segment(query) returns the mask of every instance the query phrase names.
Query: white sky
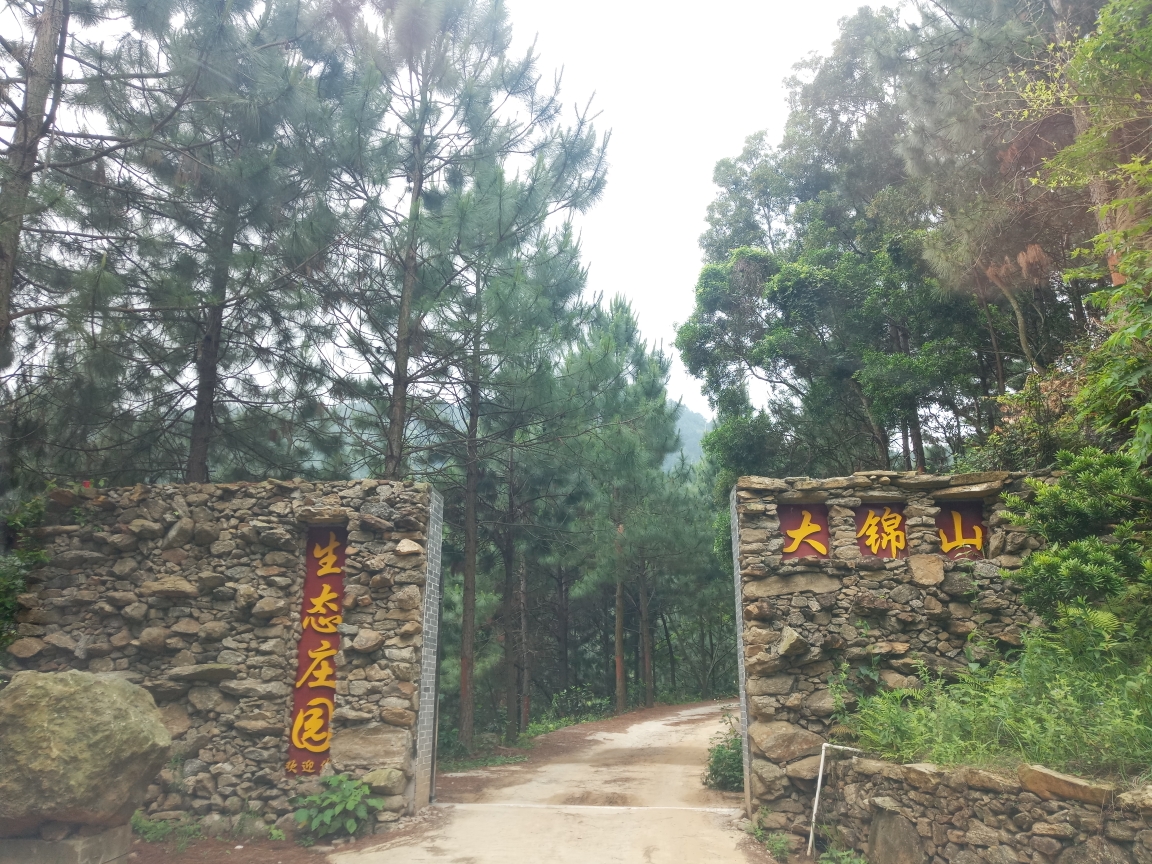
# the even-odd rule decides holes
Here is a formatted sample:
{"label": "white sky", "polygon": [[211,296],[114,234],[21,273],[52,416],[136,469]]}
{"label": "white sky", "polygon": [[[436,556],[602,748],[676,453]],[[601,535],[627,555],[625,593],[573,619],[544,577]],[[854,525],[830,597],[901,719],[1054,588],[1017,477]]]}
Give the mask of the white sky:
{"label": "white sky", "polygon": [[[646,338],[674,355],[675,326],[689,317],[701,256],[697,241],[705,226],[705,212],[716,191],[710,179],[717,160],[740,153],[745,137],[764,128],[777,143],[787,115],[783,81],[794,63],[813,52],[827,53],[837,31],[836,22],[862,6],[861,0],[809,0],[799,3],[776,0],[711,0],[695,4],[631,0],[507,0],[517,48],[526,48],[535,37],[545,79],[563,66],[563,94],[568,104],[583,103],[594,94],[594,104],[601,112],[597,128],[611,130],[609,183],[602,201],[580,220],[585,261],[590,267],[589,291],[609,297],[622,293],[630,299]],[[712,416],[698,381],[689,376],[676,357],[668,392],[693,410]]]}

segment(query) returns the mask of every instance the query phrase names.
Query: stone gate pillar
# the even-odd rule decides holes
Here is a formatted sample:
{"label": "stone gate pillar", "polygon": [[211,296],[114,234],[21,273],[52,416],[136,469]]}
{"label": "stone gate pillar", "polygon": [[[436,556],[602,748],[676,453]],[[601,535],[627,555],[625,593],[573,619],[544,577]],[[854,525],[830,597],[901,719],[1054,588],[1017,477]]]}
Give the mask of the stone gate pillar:
{"label": "stone gate pillar", "polygon": [[[734,574],[738,619],[739,679],[748,814],[762,806],[769,810],[766,827],[807,833],[821,746],[834,732],[835,714],[852,707],[854,688],[916,688],[923,673],[953,678],[991,647],[1019,646],[1022,628],[1035,622],[1016,600],[1016,587],[1002,578],[1002,569],[1014,570],[1037,543],[1006,523],[998,497],[1005,491],[1026,491],[1021,473],[991,472],[947,477],[881,470],[828,479],[741,477],[731,495]],[[840,698],[829,688],[833,678],[847,673],[849,685]]]}

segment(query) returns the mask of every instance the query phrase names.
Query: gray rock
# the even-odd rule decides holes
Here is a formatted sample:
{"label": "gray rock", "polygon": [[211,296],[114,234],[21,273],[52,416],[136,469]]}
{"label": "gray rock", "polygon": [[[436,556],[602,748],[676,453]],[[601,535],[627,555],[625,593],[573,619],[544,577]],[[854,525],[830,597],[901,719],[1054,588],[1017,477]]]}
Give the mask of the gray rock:
{"label": "gray rock", "polygon": [[[903,815],[885,810],[877,813],[873,819],[867,847],[867,857],[870,864],[925,864],[927,858],[920,838],[913,823]],[[956,864],[955,857],[952,864]]]}
{"label": "gray rock", "polygon": [[183,764],[181,768],[181,776],[185,778],[192,777],[208,770],[208,764],[198,759],[188,759]]}
{"label": "gray rock", "polygon": [[1057,864],[1132,864],[1131,858],[1127,852],[1121,847],[1097,836],[1092,836],[1084,844],[1071,846],[1063,851],[1057,859]]}
{"label": "gray rock", "polygon": [[257,601],[253,607],[251,614],[255,617],[264,619],[286,615],[288,612],[288,606],[287,601],[281,598],[270,597],[266,597]]}
{"label": "gray rock", "polygon": [[52,567],[64,570],[70,570],[102,566],[109,562],[107,556],[93,551],[79,550],[69,550],[54,557],[50,563]]}
{"label": "gray rock", "polygon": [[163,549],[171,549],[180,547],[188,543],[192,540],[195,528],[195,524],[191,518],[183,517],[173,524],[167,533],[161,545]]}
{"label": "gray rock", "polygon": [[824,742],[823,738],[801,727],[785,722],[759,722],[749,725],[749,736],[755,748],[772,762],[784,763],[806,756],[818,754]]}
{"label": "gray rock", "polygon": [[376,650],[385,642],[385,638],[384,634],[368,629],[360,629],[350,646],[352,650],[363,653],[370,653]]}
{"label": "gray rock", "polygon": [[946,573],[939,587],[944,592],[953,597],[964,597],[976,593],[976,586],[970,575],[961,570],[955,569]]}
{"label": "gray rock", "polygon": [[147,582],[140,586],[139,592],[142,596],[149,597],[154,596],[175,599],[192,599],[199,595],[199,589],[186,579],[176,576],[165,576],[153,582]]}
{"label": "gray rock", "polygon": [[353,767],[366,767],[370,768],[391,767],[408,774],[411,770],[412,736],[407,730],[387,725],[372,727],[348,728],[337,728],[332,736],[331,757],[338,770],[345,771]]}
{"label": "gray rock", "polygon": [[112,826],[123,825],[142,802],[149,783],[167,759],[172,740],[149,693],[121,679],[73,671],[46,674],[19,672],[0,694],[0,799],[0,836],[19,836],[41,823],[48,821]]}
{"label": "gray rock", "polygon": [[149,520],[141,519],[134,519],[127,526],[130,532],[140,538],[145,539],[157,539],[163,536],[164,530],[161,524]]}
{"label": "gray rock", "polygon": [[207,663],[203,664],[173,668],[168,672],[168,676],[171,680],[184,681],[195,681],[216,682],[235,678],[239,672],[233,665],[218,663]]}
{"label": "gray rock", "polygon": [[220,683],[220,690],[225,693],[242,698],[272,699],[287,696],[291,691],[289,686],[280,681],[256,681],[248,679],[239,681],[225,681]]}
{"label": "gray rock", "polygon": [[164,651],[166,647],[166,642],[169,636],[169,632],[166,628],[160,627],[149,627],[142,630],[138,639],[140,647],[145,650],[156,653]]}
{"label": "gray rock", "polygon": [[386,795],[398,795],[402,793],[407,783],[407,778],[400,770],[392,768],[380,768],[369,772],[362,777],[362,781],[368,784],[374,793]]}
{"label": "gray rock", "polygon": [[226,699],[217,687],[198,686],[190,689],[188,693],[188,700],[194,709],[203,712],[216,711]]}

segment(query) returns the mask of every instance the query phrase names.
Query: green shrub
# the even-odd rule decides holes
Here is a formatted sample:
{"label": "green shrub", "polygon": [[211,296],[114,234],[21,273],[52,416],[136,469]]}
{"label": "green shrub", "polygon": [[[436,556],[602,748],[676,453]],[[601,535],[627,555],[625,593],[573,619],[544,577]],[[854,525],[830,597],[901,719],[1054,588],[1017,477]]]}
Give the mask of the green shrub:
{"label": "green shrub", "polygon": [[791,844],[788,836],[781,832],[774,832],[765,836],[763,842],[766,849],[773,858],[778,862],[786,862],[791,851]]}
{"label": "green shrub", "polygon": [[1049,541],[1051,545],[1032,554],[1011,578],[1023,586],[1021,600],[1051,623],[1057,621],[1072,606],[1083,608],[1095,605],[1115,606],[1113,611],[1137,624],[1146,617],[1148,586],[1152,585],[1152,562],[1147,559],[1149,540],[1145,532],[1152,521],[1152,481],[1133,458],[1120,454],[1108,454],[1091,447],[1074,454],[1063,450],[1056,457],[1062,473],[1054,485],[1030,479],[1033,495],[1030,501],[1013,494],[1005,497],[1011,519]]}
{"label": "green shrub", "polygon": [[130,822],[132,830],[144,840],[150,843],[165,841],[174,831],[174,824],[164,820],[150,820],[140,811],[136,811],[131,818]]}
{"label": "green shrub", "polygon": [[1152,761],[1152,663],[1145,658],[1136,666],[1113,642],[1119,623],[1107,613],[1091,610],[1060,623],[1072,631],[1028,634],[1022,654],[1010,662],[998,661],[965,675],[958,683],[948,686],[924,673],[925,685],[920,691],[890,691],[863,698],[856,713],[844,718],[845,725],[855,733],[858,747],[900,762],[930,761],[940,764],[1001,764],[1020,761],[1040,763],[1055,769],[1090,775],[1140,774]]}
{"label": "green shrub", "polygon": [[852,850],[834,849],[830,849],[819,856],[818,860],[819,864],[868,864],[867,860],[857,854]]}
{"label": "green shrub", "polygon": [[317,794],[293,800],[294,805],[298,807],[294,817],[312,841],[333,834],[355,835],[371,812],[379,810],[383,805],[383,799],[368,797],[370,790],[367,784],[345,775],[336,775],[322,778],[320,782],[327,787]]}
{"label": "green shrub", "polygon": [[744,787],[743,757],[741,736],[731,717],[726,715],[728,726],[724,731],[713,737],[713,745],[709,748],[707,768],[703,778],[705,785],[711,788],[729,791],[742,791]]}
{"label": "green shrub", "polygon": [[16,597],[26,590],[25,576],[27,568],[16,556],[12,555],[0,556],[0,649],[2,649],[15,638],[16,626],[16,615],[19,609]]}
{"label": "green shrub", "polygon": [[611,715],[613,710],[612,701],[607,697],[597,697],[588,686],[572,686],[556,693],[552,698],[549,714],[554,719],[569,719],[575,722],[582,722],[600,719]]}

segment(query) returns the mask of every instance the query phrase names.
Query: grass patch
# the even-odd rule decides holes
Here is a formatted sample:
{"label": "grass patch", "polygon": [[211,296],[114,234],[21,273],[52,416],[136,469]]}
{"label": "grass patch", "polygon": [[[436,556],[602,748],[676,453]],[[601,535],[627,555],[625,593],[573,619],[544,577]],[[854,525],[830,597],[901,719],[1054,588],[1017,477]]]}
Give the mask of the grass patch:
{"label": "grass patch", "polygon": [[1152,662],[1079,649],[1070,645],[1067,634],[1035,633],[1026,637],[1025,649],[1015,661],[997,661],[966,675],[957,684],[947,685],[924,674],[926,685],[919,691],[893,690],[862,699],[856,712],[841,719],[863,749],[900,762],[930,761],[939,764],[1003,765],[1023,761],[1082,775],[1133,777],[1145,771],[1152,762]]}
{"label": "grass patch", "polygon": [[528,760],[528,755],[508,755],[491,753],[447,760],[440,760],[438,764],[438,770],[444,773],[454,773],[483,768],[524,762]]}
{"label": "grass patch", "polygon": [[175,841],[175,852],[180,853],[185,851],[192,840],[199,839],[203,836],[199,825],[195,823],[180,823],[163,820],[153,820],[144,815],[142,811],[136,811],[130,821],[133,832],[149,843],[165,842],[171,839]]}

